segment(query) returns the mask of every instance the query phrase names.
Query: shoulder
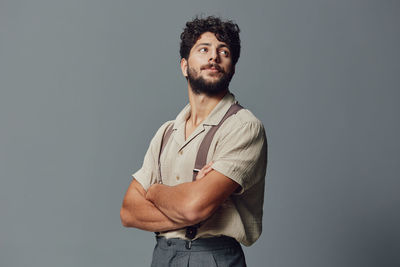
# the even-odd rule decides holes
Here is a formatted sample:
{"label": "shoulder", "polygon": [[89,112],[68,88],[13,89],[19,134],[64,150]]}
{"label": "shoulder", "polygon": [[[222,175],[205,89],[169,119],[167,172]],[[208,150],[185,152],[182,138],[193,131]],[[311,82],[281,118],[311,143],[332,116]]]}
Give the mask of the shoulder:
{"label": "shoulder", "polygon": [[156,136],[161,135],[161,137],[168,128],[173,126],[174,122],[174,120],[169,120],[171,121],[168,121],[162,124],[159,128],[156,133]]}
{"label": "shoulder", "polygon": [[253,124],[262,126],[262,122],[249,110],[244,108],[237,112],[235,117],[233,119],[237,121],[235,122],[241,125],[246,124]]}
{"label": "shoulder", "polygon": [[221,127],[221,135],[225,136],[228,133],[237,131],[244,132],[248,136],[263,134],[264,132],[264,128],[263,124],[250,110],[243,108],[233,115],[226,120]]}
{"label": "shoulder", "polygon": [[157,145],[162,142],[161,141],[165,133],[168,128],[173,126],[174,122],[174,120],[170,120],[162,124],[157,130],[151,141],[152,145],[153,144]]}
{"label": "shoulder", "polygon": [[227,150],[231,151],[242,151],[255,149],[257,150],[262,148],[267,145],[267,139],[263,124],[252,112],[247,109],[243,108],[235,114],[231,116],[224,122],[216,133],[214,142],[216,146],[217,151],[223,152]]}
{"label": "shoulder", "polygon": [[230,178],[240,184],[242,188],[241,193],[245,191],[260,180],[265,176],[265,169],[267,157],[267,142],[263,124],[259,119],[255,117],[253,113],[246,109],[242,109],[230,117],[222,124],[220,129],[216,132],[215,148],[212,158],[213,162],[212,168]]}

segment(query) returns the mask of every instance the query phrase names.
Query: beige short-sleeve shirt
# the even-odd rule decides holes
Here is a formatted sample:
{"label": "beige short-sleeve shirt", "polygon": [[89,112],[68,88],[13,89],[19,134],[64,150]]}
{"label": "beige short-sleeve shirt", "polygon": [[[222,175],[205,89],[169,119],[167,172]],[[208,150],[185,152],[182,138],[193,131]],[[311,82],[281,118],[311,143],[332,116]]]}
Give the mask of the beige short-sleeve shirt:
{"label": "beige short-sleeve shirt", "polygon": [[[248,246],[254,243],[260,235],[262,230],[262,221],[265,179],[267,160],[267,143],[264,128],[261,122],[247,109],[242,109],[227,119],[216,132],[208,152],[207,162],[213,161],[212,168],[238,183],[241,187],[240,192],[232,194],[215,212],[211,217],[204,221],[198,231],[196,238],[224,235],[232,237],[244,245]],[[168,121],[161,126],[153,138],[145,157],[142,168],[132,175],[146,190],[159,179],[158,159],[162,137],[167,127],[173,123],[173,130],[161,156],[161,174],[163,183],[170,186],[192,181],[193,169],[199,146],[205,135],[212,125],[217,125],[223,117],[231,105],[236,102],[233,94],[227,93],[198,128],[185,140],[185,127],[186,121],[190,114],[190,108],[189,104],[180,112],[174,121]],[[160,233],[167,238],[178,238],[185,239],[185,229]]]}

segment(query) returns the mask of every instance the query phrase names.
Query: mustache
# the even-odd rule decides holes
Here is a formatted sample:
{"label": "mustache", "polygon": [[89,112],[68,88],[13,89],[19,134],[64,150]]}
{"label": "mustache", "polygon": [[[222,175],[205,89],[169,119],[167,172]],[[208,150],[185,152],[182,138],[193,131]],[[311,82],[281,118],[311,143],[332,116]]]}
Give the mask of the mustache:
{"label": "mustache", "polygon": [[225,73],[225,72],[218,64],[212,63],[208,63],[210,64],[203,65],[201,68],[201,70],[208,69],[213,67],[219,71],[220,72]]}

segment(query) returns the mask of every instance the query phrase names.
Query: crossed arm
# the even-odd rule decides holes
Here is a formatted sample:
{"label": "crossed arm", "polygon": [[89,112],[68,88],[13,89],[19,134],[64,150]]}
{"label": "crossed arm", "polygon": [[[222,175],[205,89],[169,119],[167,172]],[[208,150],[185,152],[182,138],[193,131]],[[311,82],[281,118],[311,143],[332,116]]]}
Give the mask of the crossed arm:
{"label": "crossed arm", "polygon": [[206,165],[199,174],[195,182],[184,183],[174,186],[168,186],[160,184],[153,184],[146,192],[138,181],[133,180],[126,193],[123,202],[120,214],[122,224],[126,227],[133,227],[149,231],[164,231],[182,228],[186,226],[195,224],[211,216],[220,205],[226,199],[238,188],[239,184],[227,177],[211,168],[210,165]]}

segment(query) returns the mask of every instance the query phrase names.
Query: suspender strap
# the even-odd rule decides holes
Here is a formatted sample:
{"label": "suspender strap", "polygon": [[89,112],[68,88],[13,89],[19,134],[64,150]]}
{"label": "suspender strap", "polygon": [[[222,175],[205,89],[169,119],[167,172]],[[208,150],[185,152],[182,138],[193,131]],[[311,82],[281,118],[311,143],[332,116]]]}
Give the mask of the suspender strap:
{"label": "suspender strap", "polygon": [[228,110],[224,116],[221,120],[218,125],[216,125],[212,126],[210,130],[207,133],[199,147],[197,155],[193,172],[193,181],[197,180],[196,179],[197,174],[200,170],[202,168],[206,165],[207,156],[211,143],[216,132],[227,118],[236,113],[243,108],[243,107],[238,104],[233,104]]}
{"label": "suspender strap", "polygon": [[[163,151],[172,133],[174,124],[170,124],[172,125],[168,126],[163,135],[163,137],[161,141],[160,152],[158,158],[158,162],[159,178],[158,183],[164,183],[162,182],[161,169],[161,161],[160,163],[161,154]],[[158,235],[161,233],[159,232],[155,232],[156,235]]]}
{"label": "suspender strap", "polygon": [[171,124],[167,129],[164,134],[161,142],[160,154],[160,156],[163,151],[171,135],[173,130],[173,125],[175,124]]}
{"label": "suspender strap", "polygon": [[[206,165],[207,156],[211,143],[216,132],[224,122],[227,118],[236,113],[243,108],[243,107],[238,104],[233,104],[228,110],[224,116],[221,120],[218,125],[212,126],[203,139],[199,147],[197,155],[193,172],[193,181],[195,181],[198,172],[202,167]],[[197,230],[202,224],[202,222],[198,223],[198,224],[186,227],[186,232],[185,237],[191,240],[195,238],[197,234]]]}
{"label": "suspender strap", "polygon": [[160,151],[158,159],[159,178],[159,179],[158,183],[162,183],[161,168],[161,161],[160,163],[161,154],[163,151],[172,133],[174,124],[171,124],[166,130],[164,133],[161,143]]}
{"label": "suspender strap", "polygon": [[[243,108],[243,107],[236,103],[231,106],[221,120],[218,125],[213,125],[207,133],[199,147],[193,171],[193,176],[192,180],[195,181],[198,172],[202,167],[206,165],[207,156],[211,143],[216,132],[227,118],[236,113]],[[169,125],[164,133],[161,143],[160,151],[158,159],[159,173],[160,178],[159,183],[162,183],[161,170],[161,163],[160,161],[161,155],[172,133],[174,124]]]}
{"label": "suspender strap", "polygon": [[[221,120],[218,125],[213,125],[206,135],[203,139],[201,144],[200,144],[196,158],[195,164],[193,172],[193,180],[195,182],[198,171],[206,165],[207,156],[211,143],[216,132],[227,118],[236,113],[243,108],[243,107],[236,103],[235,102],[228,110],[224,116]],[[161,143],[160,151],[158,159],[159,173],[159,179],[160,177],[159,183],[162,183],[161,170],[161,165],[160,161],[161,155],[172,133],[173,129],[173,124],[168,127],[164,133]],[[197,233],[197,229],[202,225],[199,222],[198,224],[191,226],[186,227],[186,237],[190,239],[194,239]],[[156,232],[156,236],[160,233]]]}

